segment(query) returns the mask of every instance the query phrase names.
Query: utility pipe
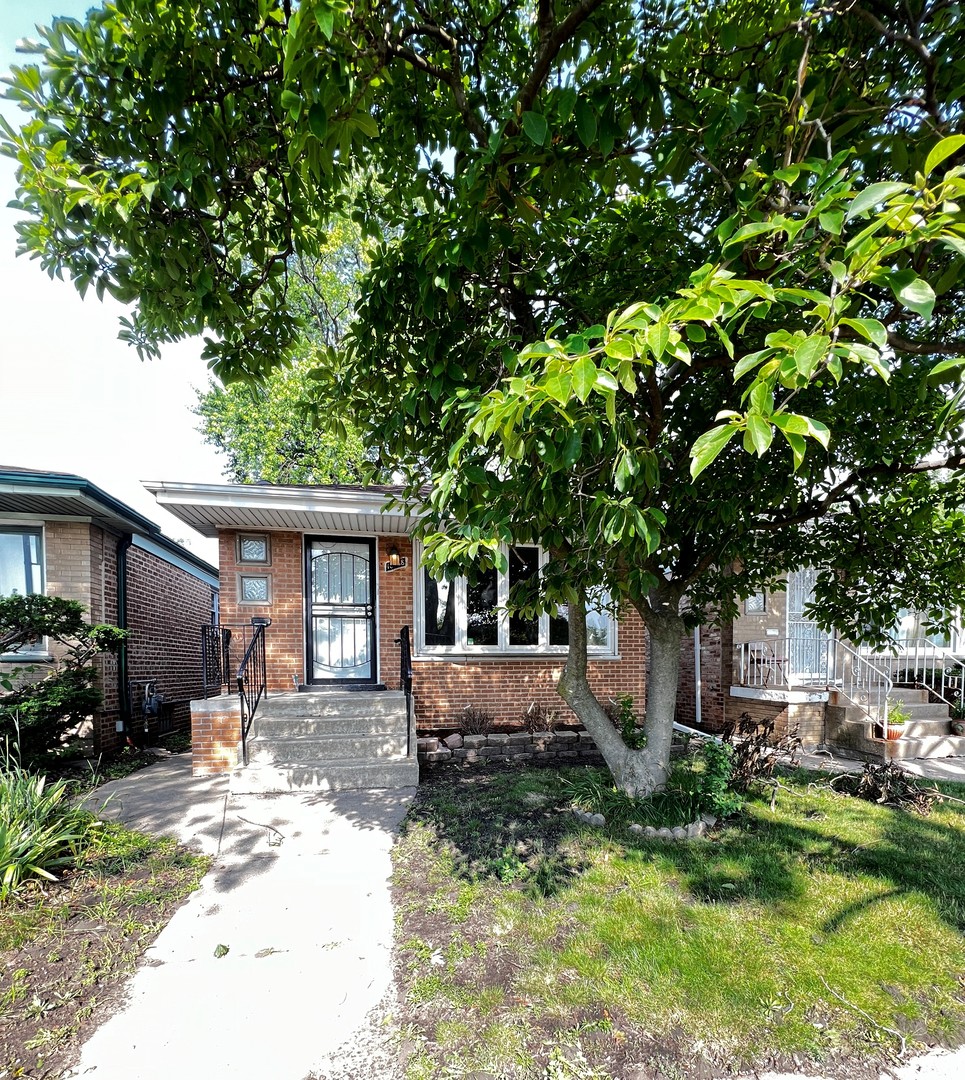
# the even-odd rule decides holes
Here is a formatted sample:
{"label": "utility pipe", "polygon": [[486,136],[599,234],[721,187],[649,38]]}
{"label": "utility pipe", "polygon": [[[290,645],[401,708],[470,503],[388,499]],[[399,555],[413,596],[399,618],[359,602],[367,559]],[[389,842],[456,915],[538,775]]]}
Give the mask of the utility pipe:
{"label": "utility pipe", "polygon": [[[117,584],[117,627],[123,630],[128,630],[127,605],[128,598],[127,587],[127,553],[133,543],[133,534],[127,533],[121,536],[116,549],[117,568],[116,572]],[[118,651],[118,696],[120,723],[119,730],[129,737],[131,720],[131,710],[130,689],[128,675],[128,664],[127,641],[123,640]]]}
{"label": "utility pipe", "polygon": [[700,627],[694,628],[694,668],[695,690],[695,726],[700,727],[702,717],[701,708],[702,687],[701,664],[700,633]]}

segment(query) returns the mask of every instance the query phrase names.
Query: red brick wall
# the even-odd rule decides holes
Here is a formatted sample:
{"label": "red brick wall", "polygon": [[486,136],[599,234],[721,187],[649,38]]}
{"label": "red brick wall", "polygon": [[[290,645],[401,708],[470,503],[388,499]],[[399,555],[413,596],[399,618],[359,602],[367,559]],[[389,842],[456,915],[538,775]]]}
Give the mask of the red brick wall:
{"label": "red brick wall", "polygon": [[[237,531],[223,531],[219,539],[219,557],[221,588],[220,614],[221,624],[235,630],[236,653],[240,651],[246,638],[243,631],[250,623],[252,617],[271,617],[272,623],[266,635],[266,660],[268,688],[286,692],[293,689],[293,675],[299,683],[305,682],[305,651],[303,540],[302,534],[291,532],[273,532],[269,534],[269,565],[239,564],[237,557]],[[270,579],[270,602],[266,604],[241,603],[239,576],[241,572],[268,575]]]}
{"label": "red brick wall", "polygon": [[[493,714],[501,725],[513,723],[534,700],[558,711],[565,722],[576,719],[554,690],[564,661],[556,656],[538,659],[496,657],[466,661],[416,659],[414,681],[417,717],[420,731],[456,726],[454,720],[470,703]],[[263,572],[251,565],[238,566],[236,531],[221,533],[220,558],[222,591],[221,612],[223,625],[246,625],[253,614],[273,619],[267,637],[268,688],[281,691],[292,689],[292,673],[301,681],[305,679],[303,537],[297,533],[277,532],[270,533],[271,565],[263,571],[271,574],[271,604],[263,605],[240,604],[237,582],[239,571]],[[399,648],[394,642],[402,625],[413,626],[413,549],[408,537],[380,536],[377,546],[378,678],[392,689],[399,689]],[[634,612],[623,619],[619,629],[619,651],[623,661],[595,661],[590,664],[590,683],[600,696],[617,698],[629,692],[643,709],[647,658],[644,629]],[[409,565],[387,574],[384,567],[393,544]]]}
{"label": "red brick wall", "polygon": [[[726,703],[730,685],[730,669],[732,649],[732,628],[728,625],[723,627],[705,626],[700,629],[701,693],[701,727],[713,731],[721,730],[724,724]],[[677,722],[693,726],[696,721],[695,701],[696,697],[694,658],[694,635],[692,631],[682,638],[678,689]]]}

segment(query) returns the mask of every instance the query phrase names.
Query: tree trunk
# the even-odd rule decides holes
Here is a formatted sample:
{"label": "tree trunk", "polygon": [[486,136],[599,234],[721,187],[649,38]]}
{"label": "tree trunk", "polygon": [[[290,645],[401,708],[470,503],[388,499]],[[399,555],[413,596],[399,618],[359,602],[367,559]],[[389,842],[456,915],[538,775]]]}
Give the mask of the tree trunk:
{"label": "tree trunk", "polygon": [[569,654],[557,688],[558,692],[574,711],[594,740],[613,776],[616,786],[629,795],[644,797],[663,787],[668,777],[673,720],[675,713],[681,637],[685,627],[677,614],[647,617],[651,646],[651,665],[647,688],[647,707],[645,725],[647,744],[643,749],[635,750],[629,748],[590,688],[587,677],[586,601],[581,597],[579,602],[571,604],[569,610]]}

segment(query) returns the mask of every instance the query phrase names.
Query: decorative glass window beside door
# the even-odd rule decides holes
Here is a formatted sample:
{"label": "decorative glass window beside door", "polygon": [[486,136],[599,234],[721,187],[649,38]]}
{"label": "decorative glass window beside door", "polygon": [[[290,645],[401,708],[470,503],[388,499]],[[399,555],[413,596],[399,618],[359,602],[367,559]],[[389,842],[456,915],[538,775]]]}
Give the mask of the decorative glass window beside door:
{"label": "decorative glass window beside door", "polygon": [[270,585],[268,575],[251,575],[245,574],[240,576],[240,600],[244,603],[270,603]]}
{"label": "decorative glass window beside door", "polygon": [[241,534],[238,538],[238,560],[243,563],[268,565],[270,562],[269,536],[263,534]]}

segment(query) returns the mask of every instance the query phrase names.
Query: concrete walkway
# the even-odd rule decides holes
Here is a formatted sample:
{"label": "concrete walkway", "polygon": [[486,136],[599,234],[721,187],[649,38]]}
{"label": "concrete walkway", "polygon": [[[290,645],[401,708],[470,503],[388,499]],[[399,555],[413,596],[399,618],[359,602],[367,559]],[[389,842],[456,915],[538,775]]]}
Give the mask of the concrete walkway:
{"label": "concrete walkway", "polygon": [[103,1023],[83,1048],[80,1064],[67,1076],[110,1080],[303,1080],[310,1075],[348,1077],[356,1072],[331,1062],[343,1060],[341,1048],[366,1041],[364,1032],[392,985],[391,958],[393,915],[388,884],[392,840],[415,790],[268,796],[230,796],[226,777],[192,778],[189,754],[175,756],[96,791],[92,809],[110,798],[102,813],[148,833],[169,835],[215,858],[210,872],[157,938],[129,985],[126,1006]]}

